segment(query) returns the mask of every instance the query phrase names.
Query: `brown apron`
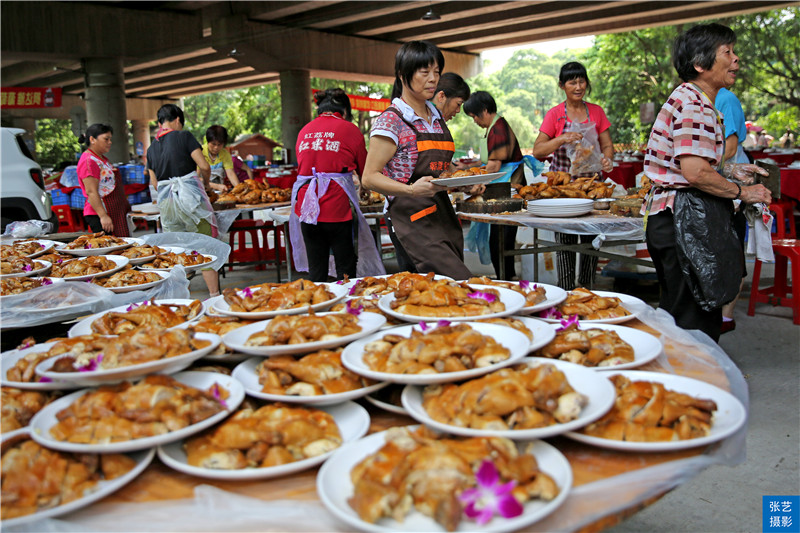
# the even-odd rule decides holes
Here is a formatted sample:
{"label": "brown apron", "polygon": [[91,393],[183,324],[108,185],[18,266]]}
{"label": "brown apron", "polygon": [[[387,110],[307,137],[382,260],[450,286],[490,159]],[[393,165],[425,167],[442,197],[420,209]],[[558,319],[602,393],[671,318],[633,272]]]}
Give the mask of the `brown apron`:
{"label": "brown apron", "polygon": [[[425,273],[430,272],[451,277],[457,280],[468,279],[472,274],[463,262],[463,234],[460,222],[445,191],[436,193],[433,197],[395,197],[390,201],[388,210],[394,230],[403,247],[415,265],[418,272]],[[454,152],[454,143],[450,133],[442,120],[442,133],[419,132],[414,126],[403,118],[401,112],[390,106],[387,111],[395,113],[415,131],[418,153],[418,158],[410,180],[409,185],[423,176],[431,175],[435,177],[448,168]]]}

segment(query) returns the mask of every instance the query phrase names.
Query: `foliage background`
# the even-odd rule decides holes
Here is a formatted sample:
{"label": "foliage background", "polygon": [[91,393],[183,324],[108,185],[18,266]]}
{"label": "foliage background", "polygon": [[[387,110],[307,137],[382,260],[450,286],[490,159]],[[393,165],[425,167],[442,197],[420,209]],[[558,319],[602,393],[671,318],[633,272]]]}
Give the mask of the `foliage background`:
{"label": "foliage background", "polygon": [[[549,56],[530,48],[516,51],[502,69],[467,80],[472,90],[488,90],[497,101],[499,113],[508,120],[526,152],[531,150],[545,111],[564,100],[556,79],[561,65],[574,59],[586,64],[593,90],[586,100],[602,105],[611,122],[612,141],[638,146],[646,142],[651,124],[641,124],[639,117],[640,104],[651,102],[659,109],[679,80],[671,64],[671,43],[685,25],[648,28],[631,32],[596,36],[592,47],[585,50],[564,50]],[[789,127],[797,134],[800,123],[800,8],[789,8],[716,20],[733,28],[739,38],[735,49],[741,60],[740,76],[732,89],[741,100],[746,116],[777,138]],[[188,97],[184,101],[187,127],[202,143],[206,127],[220,123],[228,129],[231,141],[243,134],[259,133],[281,142],[280,86],[276,84]],[[73,159],[78,147],[69,130],[69,121],[40,120],[37,127],[37,151],[44,163],[54,165],[66,159]],[[312,88],[341,87],[350,94],[389,98],[391,85],[311,78]],[[449,124],[459,150],[477,149],[483,131],[461,112]],[[353,116],[363,133],[367,134],[373,117],[371,113],[356,111]]]}

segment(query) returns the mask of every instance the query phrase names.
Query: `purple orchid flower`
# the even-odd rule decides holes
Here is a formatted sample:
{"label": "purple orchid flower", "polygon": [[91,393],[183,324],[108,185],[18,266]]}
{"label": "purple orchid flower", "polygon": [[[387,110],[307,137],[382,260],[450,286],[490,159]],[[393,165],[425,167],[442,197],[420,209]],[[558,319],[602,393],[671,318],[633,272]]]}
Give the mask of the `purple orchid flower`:
{"label": "purple orchid flower", "polygon": [[346,284],[344,280],[339,280],[335,282],[335,284],[340,285]]}
{"label": "purple orchid flower", "polygon": [[485,300],[489,303],[493,303],[497,298],[496,296],[487,292],[477,291],[472,293],[468,293],[467,296],[471,298],[477,298]]}
{"label": "purple orchid flower", "polygon": [[103,359],[103,354],[99,352],[97,356],[89,360],[88,364],[84,366],[79,368],[79,372],[92,372],[98,370],[99,367]]}
{"label": "purple orchid flower", "polygon": [[559,332],[567,329],[573,325],[578,326],[579,322],[578,315],[573,315],[567,319],[560,319],[561,326],[555,331]]}
{"label": "purple orchid flower", "polygon": [[191,255],[198,255],[199,253],[198,251],[194,250],[192,252],[191,250]]}
{"label": "purple orchid flower", "polygon": [[347,313],[348,313],[357,317],[361,314],[364,308],[362,305],[357,305],[359,306],[354,308],[349,305],[348,305],[346,309]]}
{"label": "purple orchid flower", "polygon": [[92,244],[87,244],[85,247],[85,249],[90,249],[92,248]]}
{"label": "purple orchid flower", "polygon": [[436,325],[438,327],[436,328],[447,327],[451,325],[451,322],[446,320],[439,320]]}
{"label": "purple orchid flower", "polygon": [[419,322],[419,327],[422,332],[426,332],[428,329],[428,327],[426,323],[424,322]]}
{"label": "purple orchid flower", "polygon": [[30,272],[32,270],[32,266],[30,265],[25,265],[23,268],[24,271],[26,272]]}
{"label": "purple orchid flower", "polygon": [[42,376],[41,378],[40,376],[38,382],[41,383],[51,383],[53,382],[52,379],[48,378],[49,377]]}
{"label": "purple orchid flower", "polygon": [[44,285],[49,285],[53,284],[52,280],[49,278],[42,278],[41,282],[43,286]]}
{"label": "purple orchid flower", "polygon": [[499,473],[492,461],[484,460],[476,474],[477,486],[463,491],[459,496],[459,500],[465,504],[464,512],[467,517],[476,521],[478,525],[483,525],[490,521],[494,515],[498,514],[504,518],[511,518],[521,515],[524,507],[512,496],[511,492],[517,484],[514,480],[504,484],[500,483]]}
{"label": "purple orchid flower", "polygon": [[553,307],[539,313],[539,316],[543,318],[560,319],[563,317],[562,313]]}
{"label": "purple orchid flower", "polygon": [[214,383],[210,390],[213,397],[221,404],[223,408],[228,409],[226,402],[222,399],[222,395],[220,389],[219,383]]}
{"label": "purple orchid flower", "polygon": [[251,291],[250,287],[245,287],[242,291],[243,296],[246,298],[252,298],[253,296],[252,289]]}
{"label": "purple orchid flower", "polygon": [[358,283],[356,283],[350,288],[348,294],[351,296],[355,294],[357,287]]}
{"label": "purple orchid flower", "polygon": [[520,288],[521,288],[524,290],[528,290],[530,285],[530,282],[526,280],[520,280],[519,283]]}

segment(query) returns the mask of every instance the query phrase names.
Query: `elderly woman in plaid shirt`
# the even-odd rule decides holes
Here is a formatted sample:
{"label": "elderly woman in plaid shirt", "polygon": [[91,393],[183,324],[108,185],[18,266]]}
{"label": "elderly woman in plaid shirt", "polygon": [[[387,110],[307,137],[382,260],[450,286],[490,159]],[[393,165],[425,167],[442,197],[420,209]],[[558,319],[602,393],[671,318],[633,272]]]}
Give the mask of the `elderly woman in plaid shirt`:
{"label": "elderly woman in plaid shirt", "polygon": [[[675,209],[683,203],[676,201],[676,196],[683,191],[702,191],[710,201],[729,200],[731,217],[733,213],[732,199],[740,199],[747,204],[770,201],[770,192],[762,185],[751,185],[754,173],[768,174],[754,165],[724,163],[725,138],[722,118],[713,105],[719,89],[733,85],[739,68],[739,59],[734,51],[735,35],[730,28],[715,23],[692,27],[676,39],[673,49],[673,65],[684,82],[675,89],[661,109],[651,132],[647,146],[644,169],[654,186],[643,207],[646,218],[646,237],[649,252],[653,259],[661,289],[660,307],[670,313],[681,328],[701,330],[715,340],[719,340],[722,317],[720,307],[709,309],[698,303],[682,271],[679,258],[675,222],[681,213]],[[718,265],[711,280],[700,281],[719,282],[723,270],[734,268],[739,265]],[[716,227],[710,233],[724,230]]]}

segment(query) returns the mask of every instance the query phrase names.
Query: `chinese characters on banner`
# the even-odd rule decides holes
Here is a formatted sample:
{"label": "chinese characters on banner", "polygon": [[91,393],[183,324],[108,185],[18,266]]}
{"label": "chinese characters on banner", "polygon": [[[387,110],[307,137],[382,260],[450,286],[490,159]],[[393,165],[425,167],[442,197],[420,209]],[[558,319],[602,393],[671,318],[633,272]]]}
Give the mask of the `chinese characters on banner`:
{"label": "chinese characters on banner", "polygon": [[[383,112],[391,103],[391,99],[381,99],[371,98],[363,96],[347,94],[350,100],[352,110]],[[316,90],[312,90],[312,94],[317,92]]]}
{"label": "chinese characters on banner", "polygon": [[32,108],[61,107],[62,103],[62,88],[12,87],[2,87],[0,94],[0,107],[9,109],[14,108]]}

